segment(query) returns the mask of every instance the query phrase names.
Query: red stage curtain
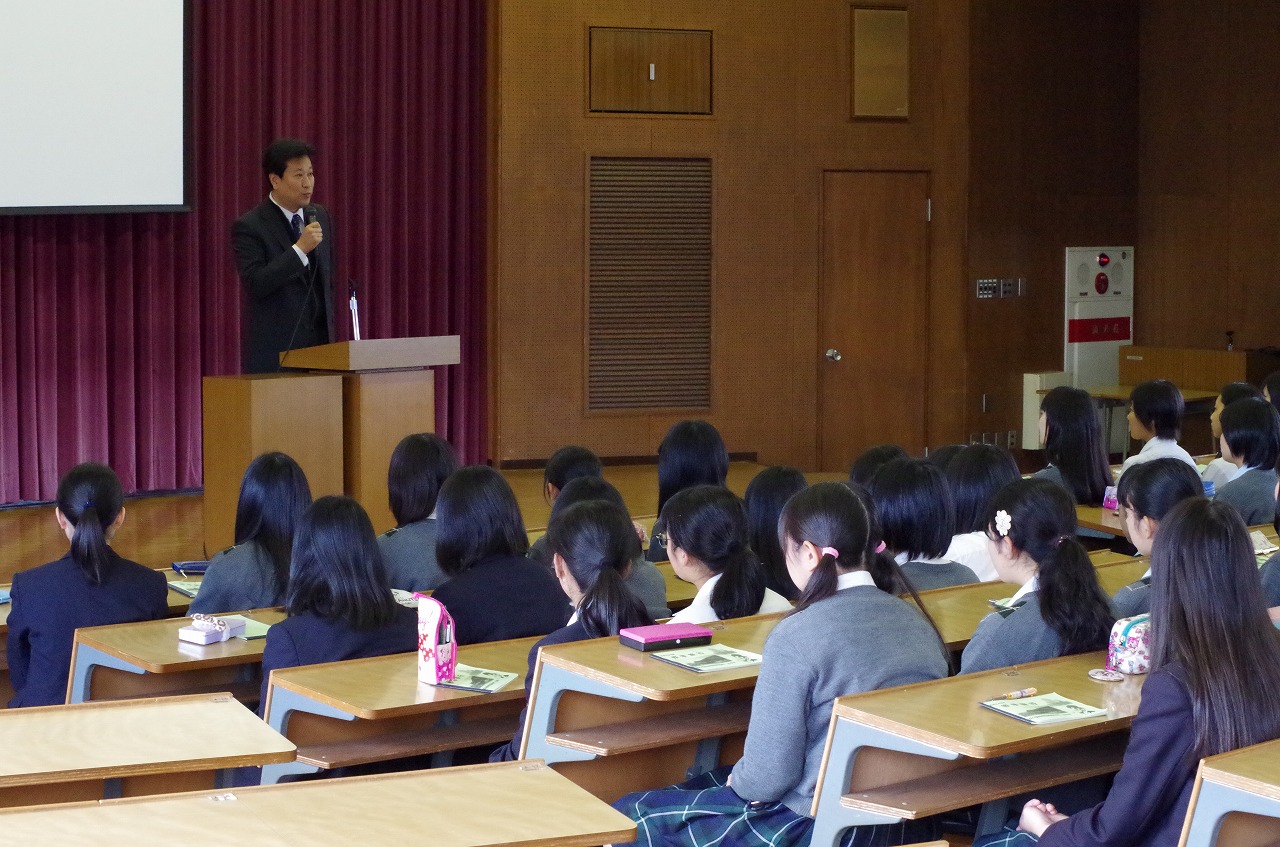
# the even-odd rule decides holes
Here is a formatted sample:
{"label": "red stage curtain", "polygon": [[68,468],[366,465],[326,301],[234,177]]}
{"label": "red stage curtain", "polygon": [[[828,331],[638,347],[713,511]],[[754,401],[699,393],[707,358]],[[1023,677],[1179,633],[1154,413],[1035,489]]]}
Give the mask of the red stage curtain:
{"label": "red stage curtain", "polygon": [[[187,488],[201,485],[200,376],[239,372],[241,291],[228,244],[229,223],[264,197],[267,189],[259,167],[261,149],[275,136],[298,136],[316,144],[317,201],[329,205],[334,221],[338,283],[358,279],[364,337],[458,334],[462,339],[462,365],[441,370],[437,380],[437,426],[469,461],[483,461],[486,443],[485,382],[485,4],[479,0],[380,0],[374,4],[314,0],[192,0],[193,211],[186,213],[0,217],[0,502],[52,499],[59,476],[78,461],[97,460],[114,466],[129,492]],[[82,157],[49,179],[74,179],[78,170],[96,167],[92,138],[85,139]],[[338,293],[340,339],[350,337],[344,286]]]}

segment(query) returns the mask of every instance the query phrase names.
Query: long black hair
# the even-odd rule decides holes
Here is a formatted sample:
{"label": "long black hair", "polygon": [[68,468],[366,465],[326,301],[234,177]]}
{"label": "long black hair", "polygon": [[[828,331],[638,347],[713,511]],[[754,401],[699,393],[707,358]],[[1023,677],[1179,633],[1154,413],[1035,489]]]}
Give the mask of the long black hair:
{"label": "long black hair", "polygon": [[623,628],[654,623],[643,603],[626,587],[625,580],[633,560],[641,554],[639,540],[626,510],[604,500],[583,500],[563,509],[550,520],[546,540],[552,553],[560,556],[583,593],[577,608],[578,618],[590,638],[615,635]]}
{"label": "long black hair", "polygon": [[456,576],[486,557],[498,555],[525,556],[528,550],[528,539],[517,500],[505,478],[490,466],[477,465],[461,468],[449,477],[441,488],[437,503],[438,529],[436,547],[437,561],[447,575]]}
{"label": "long black hair", "polygon": [[945,473],[955,506],[955,522],[953,533],[961,534],[985,530],[987,506],[994,494],[1005,485],[1020,478],[1019,468],[1012,455],[1004,448],[987,444],[971,444],[960,449],[945,467]]}
{"label": "long black hair", "polygon": [[759,560],[765,576],[766,586],[793,602],[800,593],[788,573],[784,553],[778,539],[778,519],[787,500],[793,495],[808,486],[804,474],[796,468],[787,466],[773,466],[760,471],[750,482],[744,495],[747,514],[749,543]]}
{"label": "long black hair", "polygon": [[684,420],[673,425],[667,433],[658,449],[658,510],[660,514],[669,499],[681,490],[699,485],[724,486],[728,472],[729,460],[727,450],[720,434],[714,426],[704,420]]}
{"label": "long black hair", "polygon": [[391,456],[387,479],[389,506],[399,528],[429,518],[435,508],[440,488],[444,482],[459,466],[455,451],[446,439],[431,433],[419,433],[406,436],[398,443]]}
{"label": "long black hair", "polygon": [[824,553],[797,601],[792,615],[836,594],[840,569],[866,569],[880,590],[893,594],[909,594],[938,636],[938,646],[950,665],[949,654],[932,618],[900,568],[892,558],[877,550],[881,541],[872,500],[864,489],[852,483],[823,482],[816,483],[797,493],[786,502],[778,523],[779,542],[785,548],[794,548],[808,541],[819,549],[833,548],[839,556]]}
{"label": "long black hair", "polygon": [[1152,672],[1174,662],[1180,666],[1192,699],[1195,733],[1194,760],[1280,737],[1280,636],[1269,619],[1249,531],[1232,505],[1194,497],[1177,505],[1163,520],[1153,546],[1151,610]]}
{"label": "long black hair", "polygon": [[766,591],[763,571],[749,545],[745,509],[741,500],[731,492],[718,486],[702,485],[680,491],[669,499],[660,516],[671,542],[720,576],[711,594],[710,603],[720,620],[757,614]]}
{"label": "long black hair", "polygon": [[1100,505],[1112,478],[1107,450],[1094,401],[1085,390],[1069,386],[1060,386],[1052,389],[1044,396],[1040,407],[1046,418],[1045,454],[1047,461],[1057,468],[1078,503],[1093,506]]}
{"label": "long black hair", "polygon": [[108,533],[123,509],[123,494],[120,482],[113,470],[105,465],[96,463],[83,463],[74,467],[61,479],[57,491],[57,508],[74,529],[71,539],[70,556],[82,570],[90,584],[99,585],[110,578],[113,562],[108,540]]}
{"label": "long black hair", "polygon": [[1028,555],[1037,565],[1039,605],[1043,619],[1060,638],[1063,656],[1106,648],[1114,620],[1109,599],[1100,586],[1092,560],[1076,536],[1077,523],[1074,501],[1065,489],[1046,478],[1018,479],[1001,489],[992,500],[987,515],[987,534],[996,541],[1009,537],[1015,549]]}
{"label": "long black hair", "polygon": [[258,456],[249,464],[242,481],[235,519],[235,541],[237,545],[253,542],[261,547],[272,564],[275,596],[285,594],[289,580],[291,551],[297,526],[303,513],[313,500],[305,474],[295,460],[282,452],[269,452]]}
{"label": "long black hair", "polygon": [[325,619],[342,621],[354,629],[373,629],[390,623],[395,614],[396,604],[390,592],[386,571],[370,519],[364,509],[353,498],[327,495],[316,500],[303,514],[295,536],[286,608],[289,616],[311,613]]}

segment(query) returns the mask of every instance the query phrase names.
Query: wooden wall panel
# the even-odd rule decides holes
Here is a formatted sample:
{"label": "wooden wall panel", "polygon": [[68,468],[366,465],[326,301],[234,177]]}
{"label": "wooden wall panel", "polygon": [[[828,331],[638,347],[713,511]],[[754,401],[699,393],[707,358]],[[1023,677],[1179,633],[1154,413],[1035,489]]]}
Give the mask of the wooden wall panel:
{"label": "wooden wall panel", "polygon": [[[967,434],[1021,429],[1021,373],[1062,368],[1063,282],[1064,248],[1074,245],[1133,243],[1137,238],[1138,0],[1044,0],[1032,4],[1017,0],[973,0],[970,30],[970,190],[968,275],[964,283],[969,381],[965,415]],[[1028,293],[1025,298],[977,301],[973,280],[989,277],[1026,277]],[[1147,257],[1138,252],[1139,270]]]}
{"label": "wooden wall panel", "polygon": [[[583,412],[584,207],[588,156],[707,156],[713,161],[713,422],[723,431],[730,451],[756,451],[763,461],[813,466],[815,459],[820,175],[830,169],[930,170],[936,207],[931,249],[930,305],[935,342],[931,347],[930,443],[944,443],[961,436],[965,361],[962,287],[967,174],[968,0],[909,0],[912,32],[911,120],[857,124],[849,119],[849,0],[749,0],[692,4],[684,0],[498,0],[494,7],[494,166],[492,171],[491,322],[494,367],[493,456],[498,461],[542,458],[567,441],[583,443],[605,456],[652,455],[675,415]],[[589,115],[585,70],[589,26],[711,30],[713,35],[713,116]]]}

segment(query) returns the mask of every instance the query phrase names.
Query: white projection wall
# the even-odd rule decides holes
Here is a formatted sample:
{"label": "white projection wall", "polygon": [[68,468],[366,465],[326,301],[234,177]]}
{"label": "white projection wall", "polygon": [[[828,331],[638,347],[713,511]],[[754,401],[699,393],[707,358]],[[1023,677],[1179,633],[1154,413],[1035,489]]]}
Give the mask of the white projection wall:
{"label": "white projection wall", "polygon": [[177,209],[184,205],[184,0],[0,0],[0,213]]}

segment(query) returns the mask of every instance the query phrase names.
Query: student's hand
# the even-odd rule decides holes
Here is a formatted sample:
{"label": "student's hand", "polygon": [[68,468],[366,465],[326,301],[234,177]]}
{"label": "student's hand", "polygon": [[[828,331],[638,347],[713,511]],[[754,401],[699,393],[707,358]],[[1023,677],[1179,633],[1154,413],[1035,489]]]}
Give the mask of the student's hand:
{"label": "student's hand", "polygon": [[642,547],[646,546],[649,541],[647,530],[645,528],[639,521],[633,521],[633,526],[638,536]]}
{"label": "student's hand", "polygon": [[1049,826],[1068,817],[1058,812],[1053,804],[1033,799],[1026,803],[1019,821],[1018,829],[1040,837]]}

